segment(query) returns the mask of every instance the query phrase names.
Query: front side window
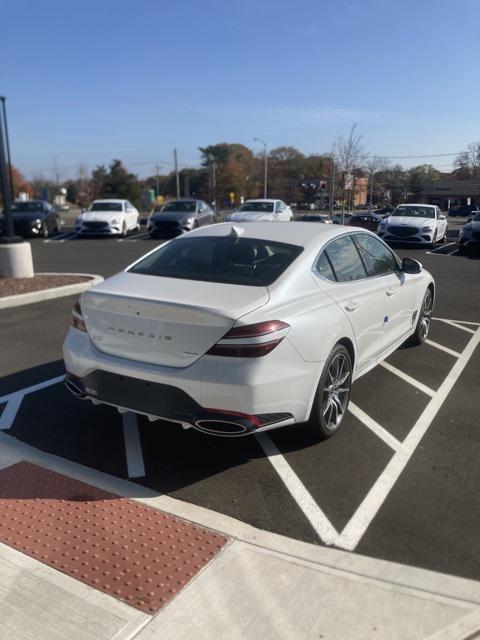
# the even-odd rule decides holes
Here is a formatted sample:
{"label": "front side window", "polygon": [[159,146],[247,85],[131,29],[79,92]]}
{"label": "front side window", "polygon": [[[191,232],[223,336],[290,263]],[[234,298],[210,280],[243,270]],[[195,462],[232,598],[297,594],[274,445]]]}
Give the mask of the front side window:
{"label": "front side window", "polygon": [[266,286],[272,284],[303,251],[302,247],[281,242],[276,242],[262,239],[208,236],[197,237],[187,238],[187,237],[172,241],[160,247],[131,268],[130,272],[148,275],[204,281],[256,286]]}
{"label": "front side window", "polygon": [[337,281],[342,282],[352,281],[368,277],[359,253],[351,237],[347,235],[339,238],[330,243],[325,251],[335,274]]}
{"label": "front side window", "polygon": [[366,269],[369,276],[376,276],[396,272],[399,268],[397,261],[391,251],[375,237],[365,234],[356,234],[353,239],[357,246]]}

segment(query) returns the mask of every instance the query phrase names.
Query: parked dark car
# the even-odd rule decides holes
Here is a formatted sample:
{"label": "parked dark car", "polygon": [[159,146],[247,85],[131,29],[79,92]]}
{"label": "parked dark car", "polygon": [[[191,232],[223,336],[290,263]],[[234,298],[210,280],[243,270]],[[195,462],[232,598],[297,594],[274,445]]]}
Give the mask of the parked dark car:
{"label": "parked dark car", "polygon": [[396,208],[392,206],[393,205],[386,204],[381,207],[375,210],[375,214],[383,216],[387,216]]}
{"label": "parked dark car", "polygon": [[382,216],[372,213],[364,213],[366,214],[353,215],[350,219],[347,224],[351,226],[359,227],[367,229],[373,232],[376,232],[379,224],[382,220]]}
{"label": "parked dark car", "polygon": [[342,214],[341,212],[339,213],[335,213],[331,218],[333,224],[337,224],[341,225],[343,223],[347,225],[349,221],[353,214],[346,212]]}
{"label": "parked dark car", "polygon": [[469,218],[469,222],[462,227],[459,234],[459,251],[461,254],[471,250],[480,251],[480,211],[474,211]]}
{"label": "parked dark car", "polygon": [[215,222],[215,215],[213,210],[202,200],[188,199],[182,199],[169,202],[162,206],[155,207],[148,220],[148,231],[151,237],[174,237],[200,226],[211,224]]}
{"label": "parked dark car", "polygon": [[[41,236],[46,238],[53,233],[58,233],[61,229],[61,219],[58,211],[47,202],[42,200],[28,200],[26,201],[16,201],[12,204],[11,208],[13,219],[15,234],[22,237],[30,237]],[[0,220],[0,232],[2,235],[5,231],[5,221],[3,215]]]}
{"label": "parked dark car", "polygon": [[471,216],[472,212],[478,209],[478,205],[469,204],[471,205],[464,205],[453,207],[448,211],[448,216],[453,217],[459,216],[466,217]]}
{"label": "parked dark car", "polygon": [[299,215],[294,218],[295,221],[312,222],[329,223],[330,221],[328,215],[316,214],[301,214],[303,215]]}

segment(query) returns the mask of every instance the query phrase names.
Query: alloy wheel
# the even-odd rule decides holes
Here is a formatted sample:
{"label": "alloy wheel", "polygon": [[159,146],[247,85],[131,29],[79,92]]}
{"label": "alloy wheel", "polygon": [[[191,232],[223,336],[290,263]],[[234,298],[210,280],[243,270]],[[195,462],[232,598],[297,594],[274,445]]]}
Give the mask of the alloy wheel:
{"label": "alloy wheel", "polygon": [[322,410],[323,418],[327,427],[332,430],[338,428],[344,416],[347,406],[349,397],[351,378],[351,369],[349,359],[342,353],[338,353],[331,361],[326,375],[322,406]]}
{"label": "alloy wheel", "polygon": [[424,299],[421,313],[420,326],[420,333],[423,340],[425,340],[429,332],[431,324],[433,309],[433,298],[432,294],[429,289],[426,294]]}

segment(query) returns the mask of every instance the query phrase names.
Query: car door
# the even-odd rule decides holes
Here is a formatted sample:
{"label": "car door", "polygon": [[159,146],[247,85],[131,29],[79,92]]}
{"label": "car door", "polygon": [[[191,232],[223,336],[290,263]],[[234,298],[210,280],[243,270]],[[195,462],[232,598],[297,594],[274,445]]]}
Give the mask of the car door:
{"label": "car door", "polygon": [[356,342],[356,368],[358,372],[374,365],[383,348],[384,321],[386,312],[386,302],[385,287],[380,278],[369,277],[351,234],[345,234],[329,242],[318,258],[313,272],[320,276],[319,286],[334,300],[344,312],[352,327]]}
{"label": "car door", "polygon": [[404,339],[412,328],[415,296],[413,279],[409,278],[401,269],[401,263],[389,247],[384,244],[381,240],[369,234],[363,233],[354,234],[354,241],[358,248],[368,274],[371,278],[376,279],[383,285],[386,302],[384,322],[384,331],[383,342],[385,351]]}

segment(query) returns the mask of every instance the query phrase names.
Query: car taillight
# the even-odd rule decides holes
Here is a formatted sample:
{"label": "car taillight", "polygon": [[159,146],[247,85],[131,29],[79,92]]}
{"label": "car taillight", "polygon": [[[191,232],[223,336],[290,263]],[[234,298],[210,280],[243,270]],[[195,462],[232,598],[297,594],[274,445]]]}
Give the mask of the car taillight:
{"label": "car taillight", "polygon": [[273,320],[234,328],[227,332],[206,354],[211,355],[233,357],[243,357],[248,358],[265,356],[273,350],[283,339],[287,333],[290,327],[288,324],[277,320]]}
{"label": "car taillight", "polygon": [[76,301],[73,308],[72,312],[71,325],[78,330],[83,332],[87,332],[87,329],[83,319],[83,317],[79,301]]}

